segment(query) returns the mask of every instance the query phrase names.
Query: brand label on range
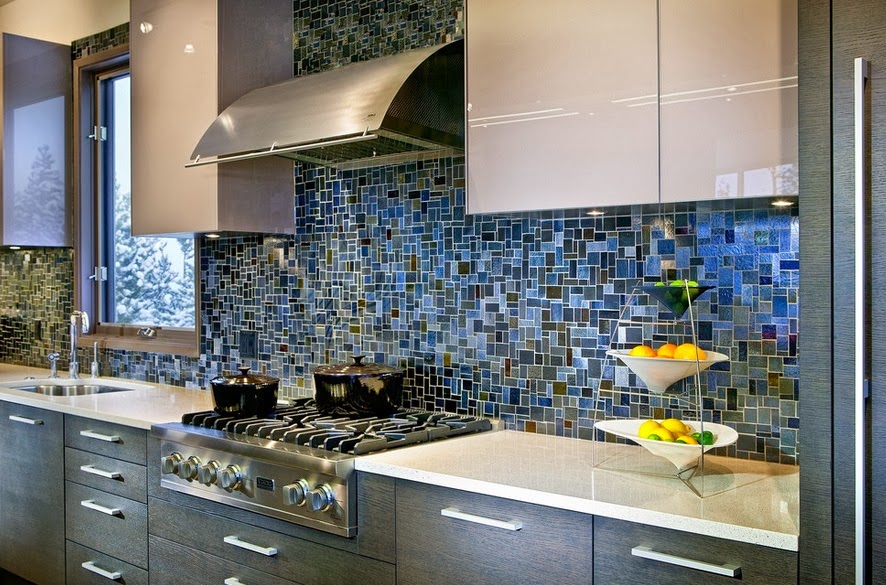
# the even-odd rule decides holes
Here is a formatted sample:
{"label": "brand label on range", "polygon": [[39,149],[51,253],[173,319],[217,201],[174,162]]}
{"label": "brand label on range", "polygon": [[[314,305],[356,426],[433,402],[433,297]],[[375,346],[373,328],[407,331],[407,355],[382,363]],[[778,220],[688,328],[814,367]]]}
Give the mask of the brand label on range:
{"label": "brand label on range", "polygon": [[256,488],[259,489],[273,492],[275,489],[275,483],[273,479],[262,477],[256,477]]}

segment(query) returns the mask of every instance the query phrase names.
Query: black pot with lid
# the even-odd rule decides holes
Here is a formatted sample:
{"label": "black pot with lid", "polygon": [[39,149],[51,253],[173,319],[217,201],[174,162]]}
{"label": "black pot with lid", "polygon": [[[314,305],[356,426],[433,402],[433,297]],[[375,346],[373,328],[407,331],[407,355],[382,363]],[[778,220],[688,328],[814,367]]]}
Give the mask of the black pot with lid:
{"label": "black pot with lid", "polygon": [[398,410],[402,404],[403,370],[376,363],[363,363],[364,355],[352,356],[353,363],[328,365],[316,368],[314,372],[315,399],[318,410],[325,414],[337,414],[369,416],[388,416]]}
{"label": "black pot with lid", "polygon": [[256,374],[249,374],[250,366],[240,366],[238,374],[216,377],[210,381],[215,411],[221,414],[226,414],[265,417],[273,413],[276,408],[279,383],[277,378]]}

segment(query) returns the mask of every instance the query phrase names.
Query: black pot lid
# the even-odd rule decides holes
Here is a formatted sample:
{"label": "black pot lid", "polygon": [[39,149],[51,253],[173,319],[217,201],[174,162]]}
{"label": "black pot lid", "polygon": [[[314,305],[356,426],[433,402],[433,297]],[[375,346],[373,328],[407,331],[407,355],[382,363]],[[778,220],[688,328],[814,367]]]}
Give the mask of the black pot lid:
{"label": "black pot lid", "polygon": [[278,383],[279,379],[258,374],[249,374],[251,368],[247,366],[238,367],[239,375],[220,376],[212,379],[210,383],[216,385],[243,386],[259,386]]}
{"label": "black pot lid", "polygon": [[387,374],[403,374],[403,370],[382,364],[372,363],[363,363],[364,356],[360,355],[356,355],[352,357],[353,362],[344,364],[335,364],[317,367],[313,373],[328,376],[340,376],[344,377],[365,376],[377,376]]}

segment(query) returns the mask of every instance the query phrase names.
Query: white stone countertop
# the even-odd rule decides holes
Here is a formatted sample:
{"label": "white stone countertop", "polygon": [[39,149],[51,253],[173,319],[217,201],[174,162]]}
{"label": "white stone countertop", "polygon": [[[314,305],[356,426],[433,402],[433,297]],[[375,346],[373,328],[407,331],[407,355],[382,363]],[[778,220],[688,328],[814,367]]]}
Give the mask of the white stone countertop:
{"label": "white stone countertop", "polygon": [[[131,391],[117,392],[78,396],[50,396],[8,388],[7,385],[23,383],[27,376],[33,376],[32,384],[47,380],[48,370],[0,363],[0,400],[121,424],[132,427],[147,429],[153,424],[179,421],[184,413],[213,409],[211,392],[102,376],[96,382],[131,388]],[[60,378],[65,383],[67,376],[65,372]],[[92,381],[84,377],[85,382]]]}
{"label": "white stone countertop", "polygon": [[700,496],[677,478],[639,474],[636,470],[657,471],[673,474],[677,469],[667,461],[651,455],[641,447],[603,443],[515,431],[501,431],[477,434],[359,457],[355,463],[358,470],[408,480],[634,522],[792,551],[798,551],[799,517],[799,467],[755,462],[726,457],[704,456],[705,473],[690,480]]}

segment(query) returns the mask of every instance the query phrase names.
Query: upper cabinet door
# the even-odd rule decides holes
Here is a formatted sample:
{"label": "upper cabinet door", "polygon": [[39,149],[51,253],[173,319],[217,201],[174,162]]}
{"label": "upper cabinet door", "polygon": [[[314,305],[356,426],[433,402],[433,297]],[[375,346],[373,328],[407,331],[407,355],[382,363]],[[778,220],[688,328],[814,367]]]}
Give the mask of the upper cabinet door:
{"label": "upper cabinet door", "polygon": [[467,196],[469,213],[520,211],[658,202],[657,37],[656,0],[549,0],[467,0],[466,29],[467,61]]}
{"label": "upper cabinet door", "polygon": [[0,245],[61,247],[71,245],[71,230],[70,203],[72,59],[70,46],[4,33],[0,42],[2,120],[0,127],[2,138],[2,205],[0,209]]}
{"label": "upper cabinet door", "polygon": [[661,153],[662,201],[669,202],[798,194],[797,0],[661,0],[660,13]]}
{"label": "upper cabinet door", "polygon": [[217,167],[185,168],[193,148],[218,112],[217,15],[216,0],[132,0],[131,6],[130,42],[131,50],[132,153],[132,235],[175,234],[219,229],[217,202]]}

